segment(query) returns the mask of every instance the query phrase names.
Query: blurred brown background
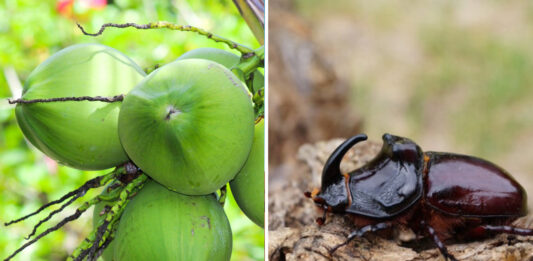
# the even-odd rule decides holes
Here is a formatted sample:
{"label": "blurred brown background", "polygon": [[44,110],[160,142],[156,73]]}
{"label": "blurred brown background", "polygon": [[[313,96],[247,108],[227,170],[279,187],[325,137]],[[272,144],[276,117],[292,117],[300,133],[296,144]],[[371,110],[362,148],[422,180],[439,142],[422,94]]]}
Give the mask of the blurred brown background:
{"label": "blurred brown background", "polygon": [[[533,2],[522,1],[367,1],[270,0],[269,19],[269,71],[269,168],[270,192],[281,186],[295,167],[297,149],[302,144],[338,137],[345,138],[360,132],[368,133],[370,139],[380,141],[382,134],[386,132],[411,138],[425,150],[444,151],[474,155],[490,160],[505,168],[533,195]],[[533,200],[529,199],[529,207],[533,208]]]}

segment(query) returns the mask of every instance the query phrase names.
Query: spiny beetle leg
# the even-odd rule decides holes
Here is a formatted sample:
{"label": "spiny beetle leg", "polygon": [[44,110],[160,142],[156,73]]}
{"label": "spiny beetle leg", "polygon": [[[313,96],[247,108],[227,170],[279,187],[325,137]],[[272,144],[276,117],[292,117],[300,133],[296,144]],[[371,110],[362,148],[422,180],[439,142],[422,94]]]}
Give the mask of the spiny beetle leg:
{"label": "spiny beetle leg", "polygon": [[330,250],[330,254],[332,254],[339,248],[348,244],[352,240],[357,237],[361,237],[368,232],[375,232],[377,231],[386,229],[391,227],[392,226],[390,223],[382,222],[384,223],[380,223],[372,225],[368,225],[361,228],[350,233],[345,242],[342,243],[334,247]]}
{"label": "spiny beetle leg", "polygon": [[439,250],[446,260],[454,261],[458,261],[453,255],[449,253],[445,245],[440,239],[434,229],[434,228],[424,222],[422,222],[422,224],[427,230],[427,231],[430,235],[434,243],[435,243]]}
{"label": "spiny beetle leg", "polygon": [[533,236],[533,229],[521,228],[516,227],[512,226],[500,226],[486,225],[482,225],[484,226],[480,226],[480,228],[487,232],[491,232],[502,233],[518,235],[527,236]]}

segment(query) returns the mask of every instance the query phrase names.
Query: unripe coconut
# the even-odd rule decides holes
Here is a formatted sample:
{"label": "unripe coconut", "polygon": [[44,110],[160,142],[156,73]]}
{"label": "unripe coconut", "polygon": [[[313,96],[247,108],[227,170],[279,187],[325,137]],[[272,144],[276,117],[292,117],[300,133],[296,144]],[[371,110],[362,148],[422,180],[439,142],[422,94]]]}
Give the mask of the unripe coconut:
{"label": "unripe coconut", "polygon": [[232,235],[230,225],[221,205],[217,201],[213,194],[201,196],[189,196],[170,191],[153,181],[148,181],[138,194],[129,202],[121,217],[114,241],[115,245],[114,260],[121,261],[170,260],[174,261],[181,260],[207,260],[230,260],[232,245]]}
{"label": "unripe coconut", "polygon": [[230,183],[231,190],[238,205],[241,209],[253,222],[262,227],[264,227],[264,192],[265,194],[264,185],[264,142],[264,119],[261,119],[255,126],[254,139],[251,152],[244,166],[236,176]]}
{"label": "unripe coconut", "polygon": [[[240,61],[240,57],[230,52],[221,49],[205,47],[206,48],[198,48],[187,52],[181,55],[177,60],[192,59],[204,59],[216,62],[220,64],[229,69],[237,65]],[[264,77],[262,73],[257,70],[253,71],[253,91],[254,93],[258,90],[264,86]]]}
{"label": "unripe coconut", "polygon": [[227,51],[221,49],[205,47],[206,48],[200,48],[194,49],[185,53],[180,56],[177,60],[194,59],[204,59],[216,62],[220,64],[229,69],[238,64],[240,60],[239,56]]}
{"label": "unripe coconut", "polygon": [[[16,108],[16,117],[20,127],[24,134],[30,142],[45,154],[63,164],[76,168],[90,170],[106,169],[127,161],[127,157],[119,141],[117,126],[120,102],[110,103],[95,101],[68,101],[62,102],[24,104],[18,104]],[[64,49],[53,55],[35,69],[28,78],[23,89],[22,99],[27,100],[35,99],[88,96],[113,96],[121,94],[125,94],[144,78],[145,74],[131,59],[115,49],[100,44],[79,44]]]}
{"label": "unripe coconut", "polygon": [[153,179],[170,189],[188,195],[202,195],[213,193],[233,178],[243,165],[251,149],[254,129],[254,114],[250,94],[244,85],[227,69],[217,63],[201,59],[188,59],[173,62],[154,71],[127,95],[122,106],[119,119],[119,135],[123,146],[132,161]]}

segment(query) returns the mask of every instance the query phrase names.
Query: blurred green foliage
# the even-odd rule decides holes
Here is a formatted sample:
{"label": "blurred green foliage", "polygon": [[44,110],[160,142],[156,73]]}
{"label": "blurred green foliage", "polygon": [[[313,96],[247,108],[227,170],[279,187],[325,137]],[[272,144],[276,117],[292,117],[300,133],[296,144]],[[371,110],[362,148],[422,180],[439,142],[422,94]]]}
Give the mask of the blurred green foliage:
{"label": "blurred green foliage", "polygon": [[463,96],[450,105],[449,118],[452,132],[458,143],[467,144],[470,150],[487,157],[494,157],[503,151],[508,151],[519,134],[527,132],[533,128],[533,115],[530,110],[533,93],[533,73],[533,55],[529,43],[502,38],[488,32],[468,30],[454,23],[452,19],[444,19],[440,23],[427,25],[421,29],[419,34],[428,65],[416,73],[415,89],[409,111],[415,127],[423,127],[426,110],[437,97],[446,97],[460,92]]}
{"label": "blurred green foliage", "polygon": [[[12,92],[20,92],[17,81],[22,83],[34,68],[52,54],[72,44],[91,42],[105,44],[121,51],[130,57],[144,69],[170,62],[186,51],[200,47],[214,47],[229,50],[224,44],[219,44],[196,34],[166,30],[107,29],[100,37],[83,36],[76,26],[75,21],[79,22],[90,32],[97,31],[101,24],[108,22],[121,23],[129,22],[144,23],[163,20],[179,24],[191,24],[253,48],[260,47],[231,1],[210,0],[192,1],[157,1],[123,0],[108,1],[107,6],[96,0],[77,0],[69,1],[5,0],[0,3],[0,172],[0,221],[4,223],[29,213],[48,201],[56,199],[90,179],[106,171],[88,172],[57,165],[26,142],[16,123],[13,106],[7,104],[6,98],[12,97]],[[92,229],[91,220],[91,209],[82,218],[47,236],[12,260],[63,260]],[[247,219],[230,196],[225,208],[231,223],[234,238],[232,260],[264,260],[264,231]],[[49,211],[23,222],[0,228],[0,256],[2,260],[25,242],[24,238],[38,220],[44,218]],[[38,233],[70,214],[84,201],[98,194],[97,189],[77,201],[63,213],[39,229]]]}
{"label": "blurred green foliage", "polygon": [[[520,145],[532,143],[533,119],[532,107],[533,95],[533,52],[531,47],[533,22],[533,3],[525,1],[500,2],[496,1],[416,1],[408,3],[401,1],[357,1],[345,0],[326,4],[317,0],[296,0],[295,9],[313,28],[313,39],[325,38],[319,44],[329,43],[335,47],[329,49],[326,57],[343,60],[331,60],[341,77],[349,80],[353,93],[353,106],[364,119],[365,132],[378,136],[384,132],[391,132],[410,137],[418,141],[488,158],[501,158],[499,162],[516,163],[511,157],[505,158],[507,154],[513,155],[531,151]],[[523,171],[530,169],[532,163],[525,163],[519,168]]]}

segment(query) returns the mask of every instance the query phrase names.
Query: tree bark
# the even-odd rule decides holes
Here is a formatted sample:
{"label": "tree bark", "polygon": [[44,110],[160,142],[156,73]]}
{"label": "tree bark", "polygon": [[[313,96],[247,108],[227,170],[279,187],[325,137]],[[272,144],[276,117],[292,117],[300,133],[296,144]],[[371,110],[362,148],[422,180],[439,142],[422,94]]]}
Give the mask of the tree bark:
{"label": "tree bark", "polygon": [[[338,249],[331,255],[329,250],[345,241],[348,234],[356,229],[348,216],[328,213],[325,224],[321,227],[316,224],[315,219],[322,216],[323,211],[316,207],[311,199],[304,197],[304,192],[319,188],[322,168],[332,151],[344,140],[336,139],[329,141],[303,145],[299,150],[298,157],[302,164],[284,179],[277,179],[271,182],[269,193],[269,245],[268,250],[269,260],[392,260],[396,261],[405,260],[444,260],[440,253],[430,240],[423,238],[416,239],[415,235],[410,229],[402,227],[394,227],[393,232],[386,236],[369,233],[363,237],[354,239],[351,243]],[[448,249],[458,260],[528,260],[533,261],[533,237],[526,237],[501,234],[495,237],[480,241],[461,243],[447,243]],[[345,157],[341,166],[343,173],[359,167],[373,158],[378,152],[381,147],[380,143],[370,141],[358,145],[350,150]],[[533,217],[529,215],[516,221],[516,225],[522,227],[532,227]]]}

